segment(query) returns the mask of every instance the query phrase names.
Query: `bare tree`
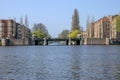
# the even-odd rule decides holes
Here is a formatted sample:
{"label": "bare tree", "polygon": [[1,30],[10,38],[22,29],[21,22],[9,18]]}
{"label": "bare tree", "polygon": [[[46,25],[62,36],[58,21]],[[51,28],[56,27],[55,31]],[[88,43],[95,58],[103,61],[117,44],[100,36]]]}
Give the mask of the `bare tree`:
{"label": "bare tree", "polygon": [[25,27],[29,27],[29,24],[27,14],[25,17]]}
{"label": "bare tree", "polygon": [[25,37],[25,27],[23,23],[23,18],[21,16],[20,21],[21,29],[22,35],[22,39],[26,38]]}
{"label": "bare tree", "polygon": [[20,24],[23,25],[23,18],[21,16],[20,20]]}
{"label": "bare tree", "polygon": [[90,25],[90,16],[88,16],[87,19],[86,24],[86,28],[88,32]]}
{"label": "bare tree", "polygon": [[94,16],[92,16],[91,23],[94,23],[95,19]]}

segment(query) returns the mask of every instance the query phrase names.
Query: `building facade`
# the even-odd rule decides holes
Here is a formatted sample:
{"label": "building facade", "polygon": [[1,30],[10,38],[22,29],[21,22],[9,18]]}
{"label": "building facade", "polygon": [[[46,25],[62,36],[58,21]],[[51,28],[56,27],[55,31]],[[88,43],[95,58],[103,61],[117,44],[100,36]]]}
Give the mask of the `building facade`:
{"label": "building facade", "polygon": [[86,31],[88,39],[89,38],[93,38],[94,36],[94,23],[90,23],[89,26],[88,30]]}
{"label": "building facade", "polygon": [[0,38],[7,38],[12,39],[10,38],[18,39],[22,39],[23,35],[26,39],[27,38],[30,36],[28,34],[30,33],[30,29],[26,27],[25,26],[18,23],[15,23],[17,22],[11,19],[7,20],[0,20]]}
{"label": "building facade", "polygon": [[111,30],[111,39],[120,39],[120,33],[117,29],[116,20],[117,17],[120,17],[120,15],[115,15],[111,24],[112,25]]}
{"label": "building facade", "polygon": [[91,25],[88,31],[90,31],[87,33],[89,33],[87,37],[90,38],[103,38],[116,39],[120,39],[120,32],[117,31],[116,24],[115,25],[116,19],[115,18],[120,15],[116,15],[112,16],[106,16],[100,19],[93,23],[92,22],[92,27]]}
{"label": "building facade", "polygon": [[12,20],[0,20],[0,38],[15,38],[16,36],[16,28],[15,24],[16,22]]}

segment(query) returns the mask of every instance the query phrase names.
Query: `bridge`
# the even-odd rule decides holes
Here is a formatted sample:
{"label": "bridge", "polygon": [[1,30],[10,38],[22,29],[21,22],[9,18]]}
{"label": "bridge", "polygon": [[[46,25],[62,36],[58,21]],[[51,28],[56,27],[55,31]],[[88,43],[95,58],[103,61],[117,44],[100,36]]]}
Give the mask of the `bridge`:
{"label": "bridge", "polygon": [[58,42],[59,40],[59,42],[63,41],[66,42],[66,45],[72,45],[74,41],[75,43],[75,45],[80,45],[81,43],[81,38],[76,38],[72,39],[70,38],[66,39],[54,38],[47,38],[49,39],[45,38],[43,39],[36,39],[34,40],[35,44],[36,45],[40,45],[38,44],[44,45],[48,45],[50,41],[54,42]]}

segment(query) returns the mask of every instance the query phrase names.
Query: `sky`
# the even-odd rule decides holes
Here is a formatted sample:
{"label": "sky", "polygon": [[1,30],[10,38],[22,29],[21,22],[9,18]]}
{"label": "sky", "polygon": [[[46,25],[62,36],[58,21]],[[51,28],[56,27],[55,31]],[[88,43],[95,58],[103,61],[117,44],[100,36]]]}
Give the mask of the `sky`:
{"label": "sky", "polygon": [[0,19],[11,19],[16,18],[16,21],[19,22],[20,22],[20,17],[21,17],[25,18],[26,14],[28,16],[29,26],[30,30],[33,26],[33,24],[38,23],[42,23],[47,27],[49,34],[53,37],[57,37],[59,33],[66,29],[71,30],[71,27],[72,17],[75,7],[78,10],[80,19],[80,26],[84,28],[85,30],[86,24],[86,20],[88,16],[92,17],[93,15],[96,21],[97,20],[100,18],[105,17],[103,16],[114,15],[120,13],[120,0],[0,0]]}

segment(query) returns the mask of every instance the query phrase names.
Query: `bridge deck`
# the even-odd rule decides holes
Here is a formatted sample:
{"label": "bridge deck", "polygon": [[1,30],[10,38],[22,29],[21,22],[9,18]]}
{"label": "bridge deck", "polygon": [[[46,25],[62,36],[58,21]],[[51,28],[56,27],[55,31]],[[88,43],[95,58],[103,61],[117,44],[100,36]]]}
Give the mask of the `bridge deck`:
{"label": "bridge deck", "polygon": [[[62,39],[54,38],[50,38],[52,39],[47,39],[47,41],[66,41],[70,39]],[[72,41],[76,41],[81,39],[76,38],[75,39],[71,39]],[[44,39],[37,39],[39,40],[35,40],[38,41],[44,41]]]}

